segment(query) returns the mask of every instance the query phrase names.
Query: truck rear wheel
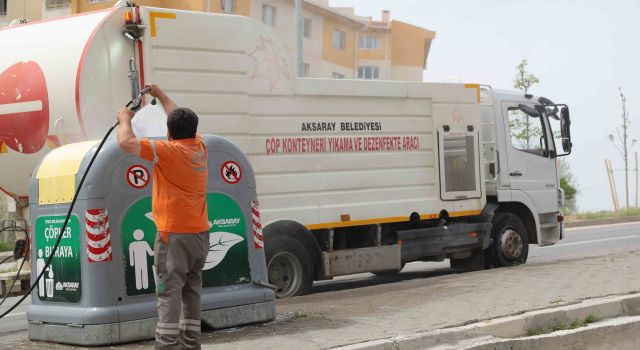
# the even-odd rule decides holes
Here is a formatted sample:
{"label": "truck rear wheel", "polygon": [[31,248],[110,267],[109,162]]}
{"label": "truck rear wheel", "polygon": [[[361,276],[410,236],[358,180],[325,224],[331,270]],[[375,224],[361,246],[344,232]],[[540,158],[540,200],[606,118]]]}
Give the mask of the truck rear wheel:
{"label": "truck rear wheel", "polygon": [[528,237],[528,233],[524,224],[519,217],[511,213],[505,212],[500,212],[494,217],[493,226],[491,234],[492,242],[488,249],[485,252],[485,264],[489,266],[500,267],[516,266],[526,262],[528,255],[528,248],[529,244]]}
{"label": "truck rear wheel", "polygon": [[276,297],[282,298],[307,294],[311,291],[313,280],[313,266],[310,257],[303,245],[295,239],[284,236],[265,241],[265,250],[269,283],[277,287]]}

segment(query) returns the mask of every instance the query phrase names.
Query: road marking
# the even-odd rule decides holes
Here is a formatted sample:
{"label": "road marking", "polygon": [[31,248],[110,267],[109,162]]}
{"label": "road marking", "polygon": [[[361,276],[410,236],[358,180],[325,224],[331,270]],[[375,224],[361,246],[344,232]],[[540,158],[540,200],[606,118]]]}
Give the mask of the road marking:
{"label": "road marking", "polygon": [[10,317],[21,316],[26,314],[26,312],[21,312],[17,313],[12,313],[5,316],[6,317]]}
{"label": "road marking", "polygon": [[594,243],[606,241],[619,240],[634,238],[639,238],[640,236],[640,235],[630,235],[626,236],[616,237],[610,238],[600,239],[569,243],[550,246],[540,247],[536,248],[539,249],[552,248],[568,246],[574,245],[578,245]]}
{"label": "road marking", "polygon": [[565,231],[585,230],[590,229],[600,229],[619,226],[623,226],[640,225],[640,222],[628,222],[624,223],[610,224],[596,225],[590,226],[578,227],[566,228]]}
{"label": "road marking", "polygon": [[0,115],[7,114],[13,114],[40,111],[42,110],[42,101],[38,100],[37,101],[33,101],[16,103],[12,103],[0,105]]}

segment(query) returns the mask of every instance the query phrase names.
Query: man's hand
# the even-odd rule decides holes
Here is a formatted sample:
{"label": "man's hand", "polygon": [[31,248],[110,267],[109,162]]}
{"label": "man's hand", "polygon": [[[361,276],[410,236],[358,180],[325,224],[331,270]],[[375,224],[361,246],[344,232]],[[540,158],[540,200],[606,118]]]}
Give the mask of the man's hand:
{"label": "man's hand", "polygon": [[145,88],[151,88],[150,92],[148,93],[152,96],[158,98],[162,95],[164,95],[164,93],[157,84],[152,83],[146,85]]}
{"label": "man's hand", "polygon": [[169,114],[175,110],[178,107],[157,84],[152,83],[145,86],[151,88],[149,94],[154,97],[158,99],[163,107],[166,113]]}
{"label": "man's hand", "polygon": [[124,107],[117,111],[117,119],[120,124],[124,124],[131,121],[135,114],[131,109],[127,107]]}

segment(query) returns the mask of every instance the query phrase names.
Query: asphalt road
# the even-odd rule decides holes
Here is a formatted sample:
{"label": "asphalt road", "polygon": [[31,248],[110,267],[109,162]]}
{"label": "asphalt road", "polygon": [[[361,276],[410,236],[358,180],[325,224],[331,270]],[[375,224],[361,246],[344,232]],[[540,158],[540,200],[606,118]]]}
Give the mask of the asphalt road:
{"label": "asphalt road", "polygon": [[[640,251],[640,223],[625,223],[620,224],[575,228],[566,230],[565,238],[555,246],[544,247],[530,246],[529,259],[527,264],[557,262],[561,264],[563,260],[568,260],[589,257],[605,256],[617,252]],[[409,263],[402,272],[395,276],[387,277],[381,277],[370,274],[361,274],[337,278],[332,281],[324,281],[315,283],[313,293],[327,293],[341,290],[392,283],[399,281],[458,273],[458,271],[450,269],[448,261],[438,263]],[[19,306],[4,318],[0,320],[0,339],[6,341],[14,337],[23,337],[27,328],[26,313],[31,298],[27,298],[24,303]],[[18,300],[18,296],[7,299],[0,309],[0,313],[3,313]]]}

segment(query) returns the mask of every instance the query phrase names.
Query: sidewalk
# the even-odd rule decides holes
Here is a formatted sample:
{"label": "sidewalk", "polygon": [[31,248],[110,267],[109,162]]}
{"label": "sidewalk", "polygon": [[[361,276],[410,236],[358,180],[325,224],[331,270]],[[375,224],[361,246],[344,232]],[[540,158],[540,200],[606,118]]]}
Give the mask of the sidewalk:
{"label": "sidewalk", "polygon": [[[522,312],[575,303],[581,300],[611,295],[619,295],[640,291],[640,252],[629,252],[603,257],[589,258],[544,264],[529,264],[514,268],[483,271],[426,278],[419,278],[393,283],[327,293],[318,293],[307,296],[278,301],[278,320],[267,324],[204,333],[203,349],[286,349],[291,350],[324,349],[367,341],[455,326]],[[6,346],[16,349],[40,349],[44,343],[28,342],[26,335],[16,338],[6,339]],[[112,347],[118,349],[152,349],[152,341]],[[60,345],[46,344],[49,349],[69,348]]]}

